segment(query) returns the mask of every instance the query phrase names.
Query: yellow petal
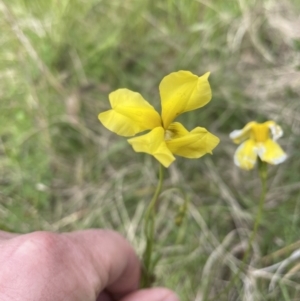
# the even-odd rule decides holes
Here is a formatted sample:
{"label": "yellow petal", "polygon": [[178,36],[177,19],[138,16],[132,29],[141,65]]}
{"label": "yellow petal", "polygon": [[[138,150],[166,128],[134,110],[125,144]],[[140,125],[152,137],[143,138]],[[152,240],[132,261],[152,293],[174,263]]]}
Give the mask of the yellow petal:
{"label": "yellow petal", "polygon": [[161,127],[157,127],[150,132],[144,135],[128,139],[129,144],[131,144],[133,148],[136,152],[142,152],[147,153],[154,156],[163,166],[168,167],[175,159],[171,152],[168,148],[165,142],[164,137],[164,129]]}
{"label": "yellow petal", "polygon": [[234,131],[230,133],[229,137],[233,140],[234,143],[238,144],[247,139],[250,137],[250,133],[253,126],[257,124],[257,123],[253,121],[248,123],[247,123],[243,129],[239,130],[234,130]]}
{"label": "yellow petal", "polygon": [[267,124],[268,123],[257,123],[252,126],[252,127],[250,135],[250,139],[251,139],[258,143],[263,143],[270,139],[270,129]]}
{"label": "yellow petal", "polygon": [[258,154],[262,161],[267,162],[267,163],[276,165],[281,163],[285,161],[287,159],[287,155],[286,154],[278,144],[274,141],[270,139],[260,145],[258,149]]}
{"label": "yellow petal", "polygon": [[160,91],[162,108],[162,115],[163,125],[166,130],[172,121],[180,114],[189,111],[194,110],[203,106],[207,104],[211,99],[212,94],[210,86],[208,80],[209,72],[200,77],[197,76],[188,71],[179,71],[170,74],[163,78],[161,82],[159,87]]}
{"label": "yellow petal", "polygon": [[166,142],[168,147],[173,154],[188,158],[198,158],[208,153],[212,153],[212,150],[216,147],[219,142],[219,138],[210,133],[204,128],[198,127],[192,130],[191,132],[187,131],[181,123],[172,123],[169,127],[166,133]]}
{"label": "yellow petal", "polygon": [[161,119],[159,115],[155,110],[139,93],[131,91],[127,89],[119,89],[109,94],[109,97],[112,109],[99,114],[98,117],[99,119],[105,127],[121,136],[132,136],[136,134],[145,130],[152,129],[158,126],[161,126]]}
{"label": "yellow petal", "polygon": [[256,162],[257,156],[257,147],[255,141],[254,141],[250,139],[240,145],[237,149],[234,156],[234,161],[237,166],[243,169],[248,170],[252,169],[254,166]]}
{"label": "yellow petal", "polygon": [[265,123],[267,127],[268,126],[271,131],[272,135],[272,139],[276,141],[278,139],[283,136],[283,132],[282,128],[273,121],[269,121],[265,122]]}

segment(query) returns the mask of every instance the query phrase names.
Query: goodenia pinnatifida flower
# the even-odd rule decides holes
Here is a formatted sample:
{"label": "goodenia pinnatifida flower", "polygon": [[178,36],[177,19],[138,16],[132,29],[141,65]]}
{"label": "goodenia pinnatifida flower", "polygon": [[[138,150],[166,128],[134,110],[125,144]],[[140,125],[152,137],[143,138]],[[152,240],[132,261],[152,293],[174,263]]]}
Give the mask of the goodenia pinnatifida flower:
{"label": "goodenia pinnatifida flower", "polygon": [[243,169],[248,170],[252,169],[256,163],[258,156],[261,161],[274,165],[280,164],[286,160],[287,156],[286,154],[279,145],[276,141],[279,138],[284,134],[280,126],[273,121],[267,121],[263,123],[258,123],[253,121],[246,124],[244,128],[240,130],[235,130],[230,133],[230,137],[233,141],[233,142],[238,144],[242,143],[237,149],[234,156],[234,161],[237,166]]}
{"label": "goodenia pinnatifida flower", "polygon": [[212,151],[219,143],[219,139],[202,127],[197,127],[189,132],[180,122],[174,122],[175,118],[181,114],[190,111],[203,107],[210,101],[212,95],[210,86],[208,81],[209,73],[199,77],[188,71],[178,71],[170,74],[164,77],[159,86],[161,101],[161,115],[138,93],[125,88],[117,90],[109,94],[111,109],[98,115],[100,122],[109,130],[121,136],[130,137],[150,129],[148,133],[128,139],[128,141],[136,152],[143,152],[154,156],[163,166],[168,167],[175,159],[174,155],[190,158],[198,158]]}

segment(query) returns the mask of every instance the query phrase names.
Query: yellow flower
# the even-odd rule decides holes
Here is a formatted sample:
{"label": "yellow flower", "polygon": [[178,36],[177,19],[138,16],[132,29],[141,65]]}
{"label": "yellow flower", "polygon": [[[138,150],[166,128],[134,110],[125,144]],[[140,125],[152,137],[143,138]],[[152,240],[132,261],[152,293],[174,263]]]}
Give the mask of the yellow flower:
{"label": "yellow flower", "polygon": [[268,121],[264,123],[259,123],[252,121],[247,124],[243,129],[239,130],[235,130],[229,134],[233,142],[239,144],[243,142],[237,149],[234,156],[234,161],[236,165],[243,169],[248,170],[252,169],[256,162],[258,155],[261,160],[270,164],[276,165],[281,163],[286,160],[287,156],[285,152],[281,148],[276,141],[279,138],[284,134],[280,126],[273,121]]}
{"label": "yellow flower", "polygon": [[98,118],[106,128],[122,136],[129,137],[150,129],[149,133],[129,139],[128,141],[136,152],[144,152],[153,155],[163,166],[168,167],[175,159],[174,154],[188,158],[198,158],[212,151],[219,144],[219,139],[204,128],[198,127],[189,132],[181,123],[173,122],[176,117],[185,112],[197,109],[207,104],[211,99],[211,90],[208,80],[209,72],[199,77],[188,71],[179,71],[170,74],[163,78],[159,86],[162,111],[161,116],[155,110],[139,93],[126,89],[119,89],[109,94],[109,98],[112,109],[99,114]]}

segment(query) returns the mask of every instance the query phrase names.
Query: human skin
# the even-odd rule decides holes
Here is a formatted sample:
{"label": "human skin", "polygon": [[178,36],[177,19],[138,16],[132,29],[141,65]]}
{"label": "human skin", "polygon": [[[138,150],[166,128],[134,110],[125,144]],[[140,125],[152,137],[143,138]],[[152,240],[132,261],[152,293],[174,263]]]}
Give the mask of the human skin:
{"label": "human skin", "polygon": [[139,261],[134,251],[128,242],[119,234],[110,230],[102,230],[98,229],[59,234],[48,232],[35,232],[21,235],[0,231],[0,301],[132,301],[178,301],[176,295],[170,290],[163,288],[139,289],[140,269]]}

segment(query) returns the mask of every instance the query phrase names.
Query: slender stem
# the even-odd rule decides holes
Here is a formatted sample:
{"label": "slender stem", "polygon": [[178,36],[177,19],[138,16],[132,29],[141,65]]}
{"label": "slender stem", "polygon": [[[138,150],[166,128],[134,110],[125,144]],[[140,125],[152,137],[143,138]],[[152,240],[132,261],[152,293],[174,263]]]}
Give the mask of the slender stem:
{"label": "slender stem", "polygon": [[185,235],[186,230],[186,226],[185,223],[184,223],[190,200],[190,196],[189,195],[185,195],[182,193],[184,197],[184,202],[180,207],[178,212],[175,218],[175,223],[178,228],[176,240],[175,244],[177,245],[180,244],[183,239]]}
{"label": "slender stem", "polygon": [[155,237],[155,221],[156,213],[158,205],[158,199],[162,188],[163,180],[164,168],[160,163],[159,174],[159,178],[157,186],[154,194],[150,203],[149,204],[145,214],[144,227],[144,232],[146,239],[146,245],[145,250],[143,256],[143,269],[142,274],[141,287],[145,288],[150,287],[153,281],[154,274],[153,272],[154,268],[154,264],[152,264],[152,257]]}
{"label": "slender stem", "polygon": [[216,296],[215,295],[215,300],[222,295],[228,293],[230,289],[234,286],[237,280],[240,276],[244,269],[252,247],[252,245],[257,234],[258,228],[260,224],[262,218],[264,203],[265,203],[267,187],[267,164],[259,159],[258,172],[259,170],[259,175],[261,182],[261,193],[259,201],[259,205],[258,209],[254,223],[253,230],[250,237],[248,241],[248,246],[246,251],[242,259],[242,263],[238,271],[230,282],[227,287]]}
{"label": "slender stem", "polygon": [[267,169],[267,165],[265,162],[259,161],[259,174],[261,182],[262,189],[261,190],[261,194],[259,202],[259,206],[254,225],[252,233],[248,242],[248,247],[246,252],[243,257],[243,265],[247,261],[252,245],[257,233],[258,228],[260,224],[262,217],[264,204],[265,202],[266,195]]}

